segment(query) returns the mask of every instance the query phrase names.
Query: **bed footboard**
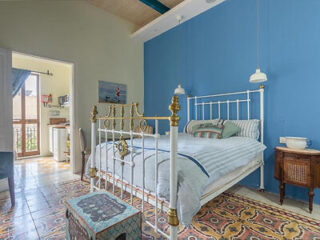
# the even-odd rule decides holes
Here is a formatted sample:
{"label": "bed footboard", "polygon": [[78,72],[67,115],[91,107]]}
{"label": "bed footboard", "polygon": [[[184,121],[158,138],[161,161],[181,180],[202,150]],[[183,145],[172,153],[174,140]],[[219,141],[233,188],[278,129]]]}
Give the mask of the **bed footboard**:
{"label": "bed footboard", "polygon": [[[128,190],[127,185],[124,181],[124,164],[130,167],[129,189],[131,205],[133,202],[133,197],[136,196],[142,199],[141,209],[143,213],[145,209],[145,201],[149,201],[145,197],[145,172],[144,141],[145,137],[150,137],[154,138],[155,170],[155,182],[154,188],[157,189],[158,179],[158,169],[159,165],[158,158],[159,121],[168,121],[170,124],[170,199],[167,214],[170,227],[170,233],[162,231],[158,226],[158,210],[163,210],[156,189],[154,195],[154,201],[148,202],[155,206],[154,210],[155,218],[154,223],[146,221],[154,230],[169,239],[177,239],[179,220],[177,214],[177,171],[176,167],[178,132],[178,127],[180,118],[178,115],[180,108],[178,96],[173,96],[169,109],[173,113],[169,117],[146,117],[138,111],[138,103],[119,105],[110,105],[108,113],[104,116],[99,117],[97,107],[94,105],[91,116],[91,148],[90,177],[91,191],[108,189],[108,184],[112,184],[112,191],[115,195],[115,190],[116,186],[120,187],[120,197],[123,198],[124,191]],[[143,166],[143,176],[142,191],[138,195],[134,188],[133,169],[135,165],[133,154],[134,147],[133,142],[134,137],[140,137],[142,145],[141,150]],[[113,166],[115,166],[116,162],[120,163],[122,171],[117,182],[116,179],[115,167],[109,172],[108,159],[108,147],[105,147],[105,158],[102,160],[102,143],[111,144],[111,152],[109,156],[112,156]],[[151,134],[144,133],[144,130],[148,124],[147,121],[154,121],[155,133]],[[142,132],[135,132],[134,127],[137,122]],[[103,160],[105,162],[105,171],[101,168]],[[124,111],[129,108],[129,115]],[[102,134],[104,134],[104,142],[102,142]]]}

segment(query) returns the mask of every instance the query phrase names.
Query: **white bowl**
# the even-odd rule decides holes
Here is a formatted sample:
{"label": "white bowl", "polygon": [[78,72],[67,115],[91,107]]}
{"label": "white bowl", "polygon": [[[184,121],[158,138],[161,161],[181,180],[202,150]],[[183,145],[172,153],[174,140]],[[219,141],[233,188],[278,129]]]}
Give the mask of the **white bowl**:
{"label": "white bowl", "polygon": [[307,146],[307,138],[297,137],[286,137],[286,145],[288,148],[299,149],[305,149]]}

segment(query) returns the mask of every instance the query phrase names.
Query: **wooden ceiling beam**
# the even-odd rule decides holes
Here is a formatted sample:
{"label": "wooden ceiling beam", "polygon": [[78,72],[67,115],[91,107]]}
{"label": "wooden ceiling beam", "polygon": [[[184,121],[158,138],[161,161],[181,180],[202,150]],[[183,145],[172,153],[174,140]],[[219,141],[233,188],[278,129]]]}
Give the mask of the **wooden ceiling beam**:
{"label": "wooden ceiling beam", "polygon": [[156,0],[140,0],[140,2],[141,2],[152,8],[158,12],[162,14],[163,14],[171,9],[167,7],[167,6]]}

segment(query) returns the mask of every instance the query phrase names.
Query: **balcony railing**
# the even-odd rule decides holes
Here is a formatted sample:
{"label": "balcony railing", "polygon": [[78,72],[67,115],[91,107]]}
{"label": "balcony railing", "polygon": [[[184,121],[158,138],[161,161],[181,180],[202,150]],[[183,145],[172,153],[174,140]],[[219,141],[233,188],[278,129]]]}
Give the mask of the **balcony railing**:
{"label": "balcony railing", "polygon": [[[37,125],[35,124],[27,124],[25,128],[25,152],[30,152],[37,151],[38,149],[38,134]],[[23,153],[23,139],[22,141],[23,136],[22,129],[22,125],[20,124],[15,124],[13,125],[14,137],[14,143],[15,151],[19,153]]]}

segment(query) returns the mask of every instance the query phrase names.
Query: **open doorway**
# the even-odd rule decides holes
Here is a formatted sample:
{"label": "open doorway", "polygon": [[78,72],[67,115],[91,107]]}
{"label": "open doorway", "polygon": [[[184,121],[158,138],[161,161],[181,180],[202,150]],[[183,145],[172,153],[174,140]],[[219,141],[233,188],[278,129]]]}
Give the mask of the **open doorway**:
{"label": "open doorway", "polygon": [[17,152],[18,160],[22,160],[19,164],[23,162],[31,162],[38,166],[33,169],[48,171],[48,169],[55,171],[73,169],[72,154],[72,138],[73,130],[72,126],[73,112],[72,106],[73,78],[73,64],[55,60],[13,52],[12,57],[12,68],[17,69],[30,70],[30,74],[16,95],[13,100],[14,149]]}

